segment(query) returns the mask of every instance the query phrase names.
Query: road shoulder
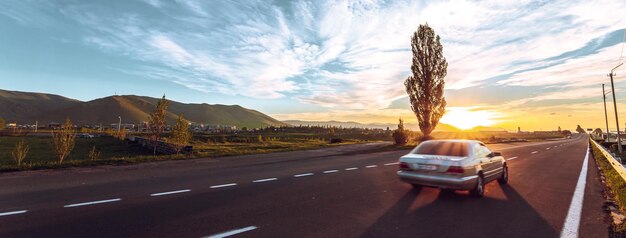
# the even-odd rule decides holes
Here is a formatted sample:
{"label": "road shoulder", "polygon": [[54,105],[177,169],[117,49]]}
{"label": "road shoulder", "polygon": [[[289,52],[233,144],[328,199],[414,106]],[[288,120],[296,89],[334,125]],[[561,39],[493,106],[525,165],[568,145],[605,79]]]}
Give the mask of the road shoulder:
{"label": "road shoulder", "polygon": [[579,237],[608,237],[609,224],[607,222],[607,215],[604,211],[604,206],[605,202],[604,195],[604,186],[601,181],[598,167],[592,153],[589,154],[588,173],[584,198],[583,209],[580,222]]}

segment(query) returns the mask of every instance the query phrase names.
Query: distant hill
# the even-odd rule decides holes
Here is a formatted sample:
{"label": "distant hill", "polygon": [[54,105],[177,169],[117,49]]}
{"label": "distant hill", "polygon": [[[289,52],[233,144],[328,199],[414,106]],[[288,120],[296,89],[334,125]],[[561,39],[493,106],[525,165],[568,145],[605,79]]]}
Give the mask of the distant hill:
{"label": "distant hill", "polygon": [[0,90],[0,117],[2,117],[8,121],[20,121],[29,120],[39,115],[49,113],[57,110],[74,106],[81,104],[83,102],[76,100],[67,98],[57,95],[41,93],[33,93],[13,91]]}
{"label": "distant hill", "polygon": [[[32,123],[36,120],[43,123],[64,121],[66,117],[70,117],[75,124],[82,125],[96,124],[98,123],[109,124],[118,122],[118,116],[122,116],[122,123],[139,123],[143,121],[148,121],[149,114],[153,112],[159,99],[149,97],[130,95],[105,97],[86,102],[70,99],[56,95],[36,93],[19,92],[0,90],[0,116],[6,120]],[[172,125],[179,114],[183,114],[186,119],[196,123],[230,125],[242,127],[256,128],[270,126],[281,126],[286,124],[255,110],[247,109],[237,105],[187,104],[169,100],[169,106],[166,120]]]}
{"label": "distant hill", "polygon": [[[340,121],[313,121],[291,120],[287,120],[282,122],[295,126],[300,126],[298,125],[307,126],[331,126],[349,128],[355,127],[360,128],[371,128],[386,129],[388,126],[391,131],[397,128],[397,123],[375,123],[365,124],[357,122],[351,121],[344,122]],[[453,126],[447,124],[439,123],[435,130],[436,131],[443,131],[454,132],[461,130]],[[412,130],[419,130],[417,124],[405,123],[405,127]]]}

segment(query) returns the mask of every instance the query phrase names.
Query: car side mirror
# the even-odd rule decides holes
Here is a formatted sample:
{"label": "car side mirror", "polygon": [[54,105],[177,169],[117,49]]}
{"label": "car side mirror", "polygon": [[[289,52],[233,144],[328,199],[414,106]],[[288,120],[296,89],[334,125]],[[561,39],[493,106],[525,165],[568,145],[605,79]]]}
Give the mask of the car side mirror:
{"label": "car side mirror", "polygon": [[491,157],[502,156],[502,153],[500,152],[492,152],[491,155]]}

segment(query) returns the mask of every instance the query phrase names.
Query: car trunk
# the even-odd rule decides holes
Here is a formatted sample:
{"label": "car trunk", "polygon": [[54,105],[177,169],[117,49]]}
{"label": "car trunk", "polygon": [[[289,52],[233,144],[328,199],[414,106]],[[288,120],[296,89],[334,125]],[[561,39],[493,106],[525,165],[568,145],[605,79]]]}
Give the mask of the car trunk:
{"label": "car trunk", "polygon": [[461,166],[461,161],[468,157],[447,156],[433,155],[424,155],[410,154],[403,156],[400,160],[400,162],[406,162],[409,166],[409,171],[426,174],[447,174],[448,169],[452,166]]}

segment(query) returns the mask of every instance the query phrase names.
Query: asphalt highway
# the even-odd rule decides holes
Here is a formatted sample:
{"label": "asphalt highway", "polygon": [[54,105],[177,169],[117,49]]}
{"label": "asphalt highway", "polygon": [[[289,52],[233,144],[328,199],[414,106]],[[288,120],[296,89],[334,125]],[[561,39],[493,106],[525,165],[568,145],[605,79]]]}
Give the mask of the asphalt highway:
{"label": "asphalt highway", "polygon": [[359,145],[317,150],[182,161],[170,161],[124,166],[108,166],[0,174],[0,237],[291,237],[559,237],[563,231],[573,227],[580,237],[607,237],[601,185],[593,158],[589,156],[585,176],[580,179],[588,147],[586,136],[576,136],[568,140],[488,145],[492,150],[502,152],[509,166],[510,180],[508,185],[488,183],[485,198],[474,198],[464,191],[442,191],[432,188],[414,189],[397,178],[397,159],[409,151],[372,152],[370,148],[381,145]]}

